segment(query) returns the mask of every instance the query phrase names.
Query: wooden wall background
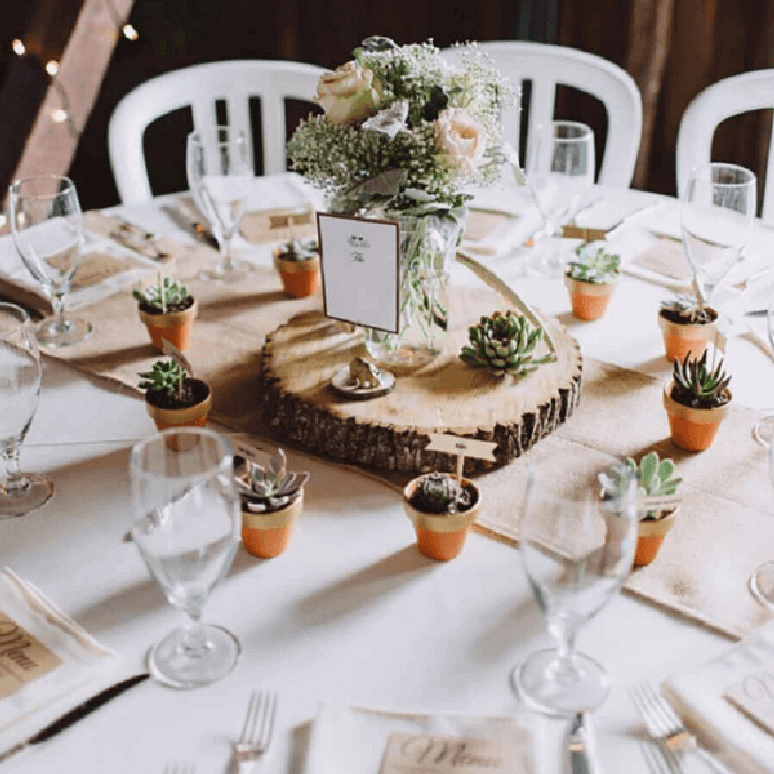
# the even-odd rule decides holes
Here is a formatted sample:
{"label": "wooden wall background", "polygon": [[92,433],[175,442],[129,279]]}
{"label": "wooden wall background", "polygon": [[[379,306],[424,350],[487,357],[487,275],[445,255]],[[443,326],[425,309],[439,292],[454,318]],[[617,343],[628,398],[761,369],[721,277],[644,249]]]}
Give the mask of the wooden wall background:
{"label": "wooden wall background", "polygon": [[[130,19],[141,35],[137,42],[119,41],[99,95],[84,130],[70,173],[79,188],[84,208],[108,206],[119,202],[107,158],[106,135],[109,116],[120,98],[138,84],[155,75],[194,63],[233,58],[294,59],[332,68],[348,59],[353,48],[369,34],[383,34],[403,43],[433,38],[440,47],[462,40],[531,39],[568,45],[604,56],[631,72],[643,94],[645,108],[644,133],[634,186],[669,194],[675,194],[674,149],[679,119],[688,103],[701,89],[720,78],[748,70],[774,66],[774,0],[584,0],[388,0],[363,2],[332,0],[136,0]],[[18,66],[7,47],[13,37],[24,33],[33,16],[30,3],[3,3],[0,27],[7,36],[0,61],[0,104],[4,106],[5,142],[0,143],[0,186],[11,182],[2,178],[3,171],[15,167],[9,156],[19,152],[28,123],[23,106],[7,94],[11,70]],[[730,120],[716,136],[713,158],[734,161],[763,173],[772,117],[767,112]],[[182,139],[186,126],[159,127],[150,140],[149,151],[157,168],[152,179],[157,194],[185,187]],[[559,116],[588,121],[601,135],[605,130],[604,111],[590,98],[559,91],[556,104]],[[74,0],[38,0],[70,7]]]}

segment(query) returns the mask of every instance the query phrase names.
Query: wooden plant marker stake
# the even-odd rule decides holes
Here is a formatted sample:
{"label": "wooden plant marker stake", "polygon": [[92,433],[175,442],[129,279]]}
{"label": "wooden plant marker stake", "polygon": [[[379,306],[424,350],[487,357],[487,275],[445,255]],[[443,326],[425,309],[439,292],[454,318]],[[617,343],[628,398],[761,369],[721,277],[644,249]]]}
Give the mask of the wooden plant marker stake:
{"label": "wooden plant marker stake", "polygon": [[462,488],[463,469],[466,455],[490,461],[495,462],[494,450],[497,445],[496,443],[464,438],[451,434],[427,434],[431,441],[425,451],[436,451],[456,455],[456,487]]}
{"label": "wooden plant marker stake", "polygon": [[182,396],[182,389],[183,379],[182,374],[185,370],[192,378],[194,375],[192,365],[185,355],[174,345],[166,339],[162,339],[162,348],[164,353],[177,362],[181,369],[180,377],[178,381],[178,395]]}
{"label": "wooden plant marker stake", "polygon": [[682,497],[677,495],[667,495],[663,496],[648,496],[638,500],[638,509],[648,511],[654,510],[655,511],[672,510],[677,508],[682,502]]}

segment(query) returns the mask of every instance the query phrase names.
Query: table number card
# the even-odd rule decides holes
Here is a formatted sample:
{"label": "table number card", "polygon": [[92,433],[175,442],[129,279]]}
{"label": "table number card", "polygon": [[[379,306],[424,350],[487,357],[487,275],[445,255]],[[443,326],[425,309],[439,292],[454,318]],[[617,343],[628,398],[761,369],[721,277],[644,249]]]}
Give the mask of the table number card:
{"label": "table number card", "polygon": [[399,226],[393,221],[364,219],[331,214],[317,213],[325,315],[329,317],[397,334],[399,330]]}
{"label": "table number card", "polygon": [[52,671],[62,663],[61,659],[41,642],[4,613],[0,611],[0,699],[12,695],[25,684],[33,681]]}
{"label": "table number card", "polygon": [[524,774],[529,770],[524,759],[523,751],[516,749],[505,740],[403,733],[392,733],[388,739],[380,774],[452,774],[458,772],[469,774]]}
{"label": "table number card", "polygon": [[774,735],[774,668],[770,669],[762,669],[747,675],[743,679],[728,686],[722,695],[738,709],[768,732]]}

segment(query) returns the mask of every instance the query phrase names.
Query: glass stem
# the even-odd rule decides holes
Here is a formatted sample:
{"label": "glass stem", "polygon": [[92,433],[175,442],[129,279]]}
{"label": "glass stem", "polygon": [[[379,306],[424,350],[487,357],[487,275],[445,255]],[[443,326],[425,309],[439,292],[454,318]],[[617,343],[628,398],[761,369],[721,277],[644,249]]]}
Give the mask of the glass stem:
{"label": "glass stem", "polygon": [[222,259],[223,269],[227,272],[233,270],[232,253],[232,244],[234,232],[232,231],[227,234],[224,234],[222,241]]}
{"label": "glass stem", "polygon": [[186,609],[189,620],[185,627],[182,639],[181,646],[187,657],[194,658],[202,657],[208,653],[210,649],[210,644],[207,640],[201,621],[202,617],[202,606],[190,604]]}
{"label": "glass stem", "polygon": [[20,467],[20,444],[16,442],[5,443],[2,454],[6,470],[6,476],[2,489],[2,493],[7,496],[19,494],[25,491],[29,486],[27,479],[22,475]]}
{"label": "glass stem", "polygon": [[52,304],[54,312],[54,327],[57,332],[64,332],[68,330],[68,324],[65,315],[65,303],[66,291],[57,290],[52,293]]}
{"label": "glass stem", "polygon": [[560,625],[550,628],[558,643],[557,658],[553,665],[552,676],[558,683],[565,685],[575,684],[580,679],[576,660],[576,645],[577,631],[575,626]]}

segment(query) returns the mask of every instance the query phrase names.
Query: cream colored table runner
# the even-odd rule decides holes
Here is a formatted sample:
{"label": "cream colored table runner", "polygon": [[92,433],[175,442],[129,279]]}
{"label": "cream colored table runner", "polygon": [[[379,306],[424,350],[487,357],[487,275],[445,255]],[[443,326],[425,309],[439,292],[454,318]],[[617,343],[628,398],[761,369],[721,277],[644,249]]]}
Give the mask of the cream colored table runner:
{"label": "cream colored table runner", "polygon": [[[551,436],[542,440],[522,459],[478,478],[487,502],[479,526],[505,540],[515,541],[528,459],[555,467],[557,476],[562,477],[565,460],[579,452],[604,461],[620,455],[640,456],[651,449],[675,458],[682,478],[684,501],[676,524],[653,565],[633,572],[626,588],[734,637],[742,636],[767,620],[767,614],[748,593],[746,581],[756,564],[774,557],[774,499],[766,468],[766,454],[749,436],[757,413],[733,405],[714,445],[701,455],[682,452],[669,441],[667,420],[661,402],[661,383],[652,377],[585,358],[581,401],[573,416]],[[185,283],[198,299],[199,311],[188,356],[197,374],[213,387],[213,418],[229,428],[272,440],[272,433],[258,410],[258,363],[265,336],[295,314],[319,312],[321,296],[300,300],[285,296],[278,276],[272,268],[258,266],[243,283],[225,284],[199,280],[196,272],[217,261],[217,254],[204,246],[177,248],[167,270]],[[157,359],[129,291],[105,299],[84,310],[96,329],[91,339],[75,347],[46,353],[86,372],[136,390],[137,376]],[[396,486],[404,482],[400,477],[379,471],[365,471]],[[502,301],[490,290],[466,291],[492,294],[492,309],[502,307]],[[452,325],[466,327],[470,321],[453,319]]]}

